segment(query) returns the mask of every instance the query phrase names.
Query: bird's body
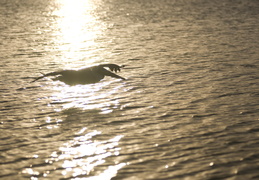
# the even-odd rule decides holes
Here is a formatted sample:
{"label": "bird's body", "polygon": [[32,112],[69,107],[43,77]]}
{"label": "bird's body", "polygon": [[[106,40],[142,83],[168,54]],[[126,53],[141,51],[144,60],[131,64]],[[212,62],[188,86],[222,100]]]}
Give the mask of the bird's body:
{"label": "bird's body", "polygon": [[[115,71],[116,72],[121,70],[119,69],[125,66],[119,66],[115,64],[102,64],[104,65],[100,65],[84,68],[85,69],[75,70],[65,70],[53,72],[45,74],[42,76],[37,78],[33,81],[31,82],[34,82],[45,77],[52,76],[57,76],[52,80],[58,80],[63,82],[69,85],[84,84],[89,84],[98,82],[104,78],[106,76],[108,76],[125,80],[126,79],[122,77],[115,74],[116,73],[110,72],[113,71]],[[112,71],[106,69],[103,67],[107,67]]]}

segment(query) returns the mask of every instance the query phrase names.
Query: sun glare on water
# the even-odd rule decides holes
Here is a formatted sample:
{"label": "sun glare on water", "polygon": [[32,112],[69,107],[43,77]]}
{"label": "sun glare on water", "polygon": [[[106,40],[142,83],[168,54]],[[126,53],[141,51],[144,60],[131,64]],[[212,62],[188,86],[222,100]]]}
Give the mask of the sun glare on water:
{"label": "sun glare on water", "polygon": [[87,64],[93,64],[94,62],[93,55],[91,50],[96,46],[95,40],[102,31],[101,23],[97,21],[94,11],[96,7],[93,1],[89,0],[56,0],[56,4],[58,4],[58,8],[54,11],[53,10],[53,15],[57,17],[56,26],[56,32],[55,36],[59,51],[61,52],[62,60],[66,68],[73,67],[76,65],[75,61],[85,58],[87,59]]}
{"label": "sun glare on water", "polygon": [[[103,32],[106,28],[105,24],[98,20],[98,13],[95,11],[99,4],[93,0],[55,0],[55,8],[52,12],[52,16],[55,17],[55,22],[53,25],[54,29],[53,36],[55,44],[59,54],[57,56],[55,64],[59,64],[59,69],[79,69],[96,64],[102,60],[102,55],[98,51],[99,49],[96,40]],[[73,92],[73,96],[78,98],[81,94],[83,88],[85,92],[85,86],[76,86],[72,88],[70,87],[61,87],[69,90]],[[70,101],[72,102],[66,106],[77,106],[79,103],[74,102],[71,98],[71,93],[64,93],[64,91],[59,95],[53,95],[63,99]],[[84,95],[87,96],[86,91]],[[100,89],[100,87],[96,89]]]}
{"label": "sun glare on water", "polygon": [[[60,53],[57,64],[60,64],[62,69],[75,69],[80,68],[94,64],[100,61],[99,53],[97,57],[98,44],[96,44],[96,39],[102,32],[105,26],[97,20],[95,13],[96,4],[91,0],[56,0],[57,8],[52,15],[56,17],[54,37],[53,37],[57,48]],[[70,139],[57,150],[52,153],[49,158],[45,161],[50,164],[58,164],[62,170],[52,174],[45,173],[44,176],[55,176],[55,173],[61,173],[64,178],[71,178],[102,179],[110,179],[115,176],[119,170],[127,164],[125,163],[113,162],[99,173],[93,173],[109,161],[109,157],[117,157],[120,153],[119,141],[124,137],[121,135],[115,135],[113,138],[105,140],[94,140],[96,136],[102,134],[102,131],[92,130],[86,131],[87,127],[83,127],[81,131],[76,134],[74,139]],[[94,84],[70,86],[61,84],[57,81],[53,81],[51,88],[54,92],[51,97],[52,103],[49,104],[57,111],[61,111],[67,114],[71,111],[79,109],[79,112],[98,109],[100,114],[105,114],[110,113],[119,106],[119,102],[114,97],[117,93],[119,87],[114,87],[111,80],[105,81]],[[37,175],[38,171],[31,168],[27,168],[22,172],[33,175]]]}
{"label": "sun glare on water", "polygon": [[[77,134],[81,135],[68,142],[64,146],[60,148],[61,154],[56,153],[58,152],[53,152],[49,161],[63,161],[62,167],[65,169],[61,173],[66,177],[72,176],[75,177],[84,175],[86,176],[92,172],[96,166],[98,166],[104,163],[106,158],[113,156],[118,156],[120,152],[120,148],[118,146],[119,141],[124,136],[117,136],[113,138],[106,141],[92,141],[91,139],[95,136],[102,133],[99,131],[95,131],[85,134],[84,135],[85,127]],[[101,173],[97,176],[89,177],[86,179],[105,180],[110,179],[117,174],[117,171],[127,164],[125,163],[119,163],[108,167]],[[71,159],[72,156],[75,159]]]}

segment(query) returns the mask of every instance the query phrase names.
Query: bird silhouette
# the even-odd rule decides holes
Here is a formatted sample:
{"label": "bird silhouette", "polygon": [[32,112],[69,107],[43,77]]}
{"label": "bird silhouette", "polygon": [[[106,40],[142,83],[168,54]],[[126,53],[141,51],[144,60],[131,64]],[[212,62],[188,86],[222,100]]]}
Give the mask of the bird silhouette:
{"label": "bird silhouette", "polygon": [[[126,79],[116,74],[115,73],[119,72],[124,66],[125,65],[121,66],[114,64],[100,64],[102,65],[98,65],[85,68],[77,70],[65,70],[57,71],[45,74],[41,73],[44,75],[34,79],[32,82],[38,81],[39,80],[45,77],[54,76],[53,80],[58,80],[63,82],[69,85],[85,84],[89,84],[98,82],[104,78],[105,76],[109,76],[111,77],[125,80]],[[110,69],[110,71],[105,68],[106,67]]]}

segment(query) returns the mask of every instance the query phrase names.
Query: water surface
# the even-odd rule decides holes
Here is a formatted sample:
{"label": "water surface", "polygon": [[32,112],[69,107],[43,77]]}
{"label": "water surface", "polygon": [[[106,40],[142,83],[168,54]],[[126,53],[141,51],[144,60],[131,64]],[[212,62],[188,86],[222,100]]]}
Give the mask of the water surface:
{"label": "water surface", "polygon": [[[0,4],[0,47],[1,53],[0,102],[1,142],[0,151],[1,167],[0,178],[7,179],[157,179],[258,179],[259,158],[259,92],[259,70],[259,38],[259,4],[256,0],[220,1],[190,0],[192,1],[142,0],[125,1],[121,0],[76,0],[72,1],[66,0],[2,0]],[[69,86],[48,78],[32,83],[33,78],[45,73],[62,69],[79,68],[101,63],[114,63],[127,66],[118,74],[128,79],[124,81],[107,77],[97,84]]]}

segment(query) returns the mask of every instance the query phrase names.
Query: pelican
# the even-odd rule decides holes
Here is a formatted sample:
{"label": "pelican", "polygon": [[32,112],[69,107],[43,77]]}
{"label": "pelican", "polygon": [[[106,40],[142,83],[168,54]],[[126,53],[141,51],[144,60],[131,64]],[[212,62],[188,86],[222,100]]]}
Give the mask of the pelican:
{"label": "pelican", "polygon": [[[45,74],[41,73],[44,75],[34,79],[32,82],[38,81],[39,80],[45,77],[54,76],[53,80],[58,80],[63,82],[69,85],[85,84],[89,84],[98,82],[104,78],[105,76],[109,76],[111,77],[125,80],[126,79],[116,74],[114,74],[120,71],[124,66],[125,65],[121,66],[114,64],[100,64],[102,65],[98,65],[85,68],[77,70],[64,70],[52,72]],[[106,67],[110,69],[110,71],[104,68]],[[115,73],[112,72],[113,70]]]}

